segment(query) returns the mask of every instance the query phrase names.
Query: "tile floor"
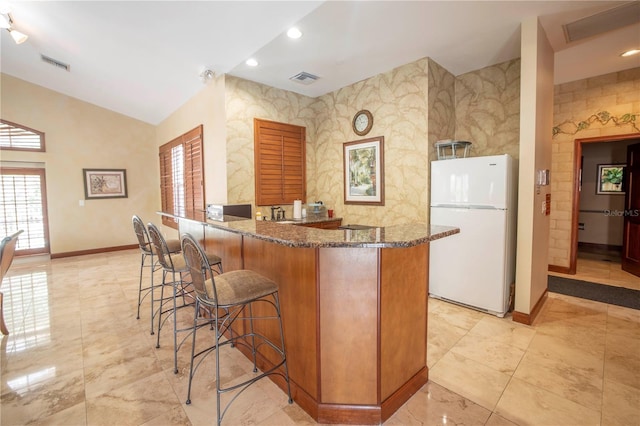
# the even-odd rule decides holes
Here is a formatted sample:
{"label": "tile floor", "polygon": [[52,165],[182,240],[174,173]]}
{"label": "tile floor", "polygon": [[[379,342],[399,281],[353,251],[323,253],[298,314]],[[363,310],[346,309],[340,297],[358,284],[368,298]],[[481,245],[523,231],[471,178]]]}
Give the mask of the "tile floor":
{"label": "tile floor", "polygon": [[[180,373],[174,374],[169,332],[162,336],[162,347],[156,350],[153,336],[149,336],[148,310],[136,321],[138,251],[127,251],[31,263],[15,263],[2,284],[5,297],[5,314],[11,334],[1,339],[1,386],[0,425],[208,425],[214,423],[215,403],[212,366],[206,364],[195,381],[192,405],[184,405],[188,372],[188,349],[180,352]],[[564,296],[551,294],[534,324],[530,327],[436,300],[430,300],[428,354],[431,380],[384,424],[391,425],[640,425],[640,311]],[[266,379],[243,394],[232,406],[223,424],[293,425],[315,423],[297,404],[289,405],[281,390]],[[251,374],[251,364],[229,347],[222,361],[228,378]],[[191,316],[185,310],[178,320],[187,322]]]}

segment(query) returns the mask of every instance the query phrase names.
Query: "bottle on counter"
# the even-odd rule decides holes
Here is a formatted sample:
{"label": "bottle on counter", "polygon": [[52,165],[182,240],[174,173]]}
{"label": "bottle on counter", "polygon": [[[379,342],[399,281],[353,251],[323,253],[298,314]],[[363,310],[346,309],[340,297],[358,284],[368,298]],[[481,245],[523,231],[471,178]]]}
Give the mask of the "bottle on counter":
{"label": "bottle on counter", "polygon": [[256,214],[256,219],[257,221],[262,220],[262,215],[261,211],[257,211]]}

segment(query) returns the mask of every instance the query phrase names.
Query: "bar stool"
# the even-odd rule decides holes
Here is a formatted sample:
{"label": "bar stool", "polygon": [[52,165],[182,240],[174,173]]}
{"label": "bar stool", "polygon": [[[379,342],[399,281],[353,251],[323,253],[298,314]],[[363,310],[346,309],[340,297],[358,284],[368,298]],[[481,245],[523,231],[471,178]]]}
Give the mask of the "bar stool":
{"label": "bar stool", "polygon": [[[132,220],[135,234],[138,240],[141,254],[138,301],[136,320],[140,318],[140,307],[146,297],[150,295],[151,303],[150,330],[150,334],[154,336],[154,299],[153,295],[154,285],[154,273],[161,268],[154,256],[154,249],[149,237],[147,229],[139,216],[133,215]],[[166,240],[168,251],[173,254],[181,252],[180,242],[178,239]],[[150,283],[148,287],[143,287],[143,271],[145,267],[150,268]]]}
{"label": "bar stool", "polygon": [[[152,246],[163,272],[160,295],[156,300],[159,304],[157,310],[151,314],[158,317],[158,328],[156,348],[160,348],[160,334],[165,323],[173,314],[174,369],[174,373],[178,373],[177,362],[177,353],[188,336],[187,334],[178,345],[178,333],[185,331],[192,332],[191,327],[178,329],[177,311],[181,308],[194,305],[195,300],[192,294],[194,290],[187,290],[191,283],[184,281],[183,274],[189,272],[182,253],[171,253],[165,240],[157,227],[150,222],[147,227]],[[218,269],[218,273],[222,274],[222,263],[221,258],[213,254],[206,254],[206,259],[209,265]],[[165,297],[164,289],[169,284],[172,288],[172,295]],[[167,282],[167,276],[171,273],[171,281]],[[176,303],[180,297],[181,304]]]}
{"label": "bar stool", "polygon": [[[279,375],[285,379],[290,404],[292,402],[278,294],[278,287],[276,283],[253,271],[247,270],[239,270],[228,272],[215,276],[207,262],[206,254],[196,240],[189,233],[181,237],[183,255],[192,278],[196,302],[193,330],[191,363],[186,404],[190,404],[191,384],[197,368],[208,354],[215,350],[216,358],[216,393],[217,425],[219,425],[228,409],[238,396],[251,385],[261,379],[270,375]],[[254,372],[258,371],[256,363],[256,348],[262,346],[269,347],[279,355],[280,361],[271,368],[241,383],[222,388],[220,377],[220,347],[226,345],[242,345],[250,349],[253,357]],[[266,337],[254,331],[254,320],[277,320],[279,326],[281,345],[277,345]],[[195,354],[196,330],[206,324],[213,324],[215,335],[214,345]],[[275,309],[275,316],[253,316],[252,307],[253,303],[267,303]],[[231,326],[238,320],[249,321],[248,332],[244,326],[245,333],[230,335],[229,339],[223,340],[225,331],[231,331]],[[221,393],[238,390],[221,412]],[[212,318],[201,318],[198,313],[201,307],[209,308]],[[202,356],[195,365],[195,358]],[[285,373],[280,371],[281,366]]]}

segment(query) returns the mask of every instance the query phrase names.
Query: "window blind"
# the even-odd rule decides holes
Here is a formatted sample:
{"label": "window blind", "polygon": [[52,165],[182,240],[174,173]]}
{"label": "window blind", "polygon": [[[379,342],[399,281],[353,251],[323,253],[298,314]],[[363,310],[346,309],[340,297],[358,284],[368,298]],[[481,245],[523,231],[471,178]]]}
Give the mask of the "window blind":
{"label": "window blind", "polygon": [[0,149],[7,150],[12,150],[33,151],[44,152],[45,150],[44,139],[44,133],[4,120],[0,120]]}

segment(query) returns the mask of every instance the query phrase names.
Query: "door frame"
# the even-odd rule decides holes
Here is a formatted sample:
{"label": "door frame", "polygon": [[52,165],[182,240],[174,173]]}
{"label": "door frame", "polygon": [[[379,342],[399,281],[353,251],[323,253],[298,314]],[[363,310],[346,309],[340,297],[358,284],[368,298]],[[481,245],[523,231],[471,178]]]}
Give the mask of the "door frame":
{"label": "door frame", "polygon": [[578,239],[579,208],[580,202],[580,184],[581,178],[580,174],[582,154],[582,143],[610,142],[614,142],[640,138],[640,133],[632,133],[630,134],[616,135],[574,139],[574,158],[573,160],[574,170],[573,201],[571,219],[571,233],[570,256],[570,262],[567,274],[576,275],[577,263]]}

